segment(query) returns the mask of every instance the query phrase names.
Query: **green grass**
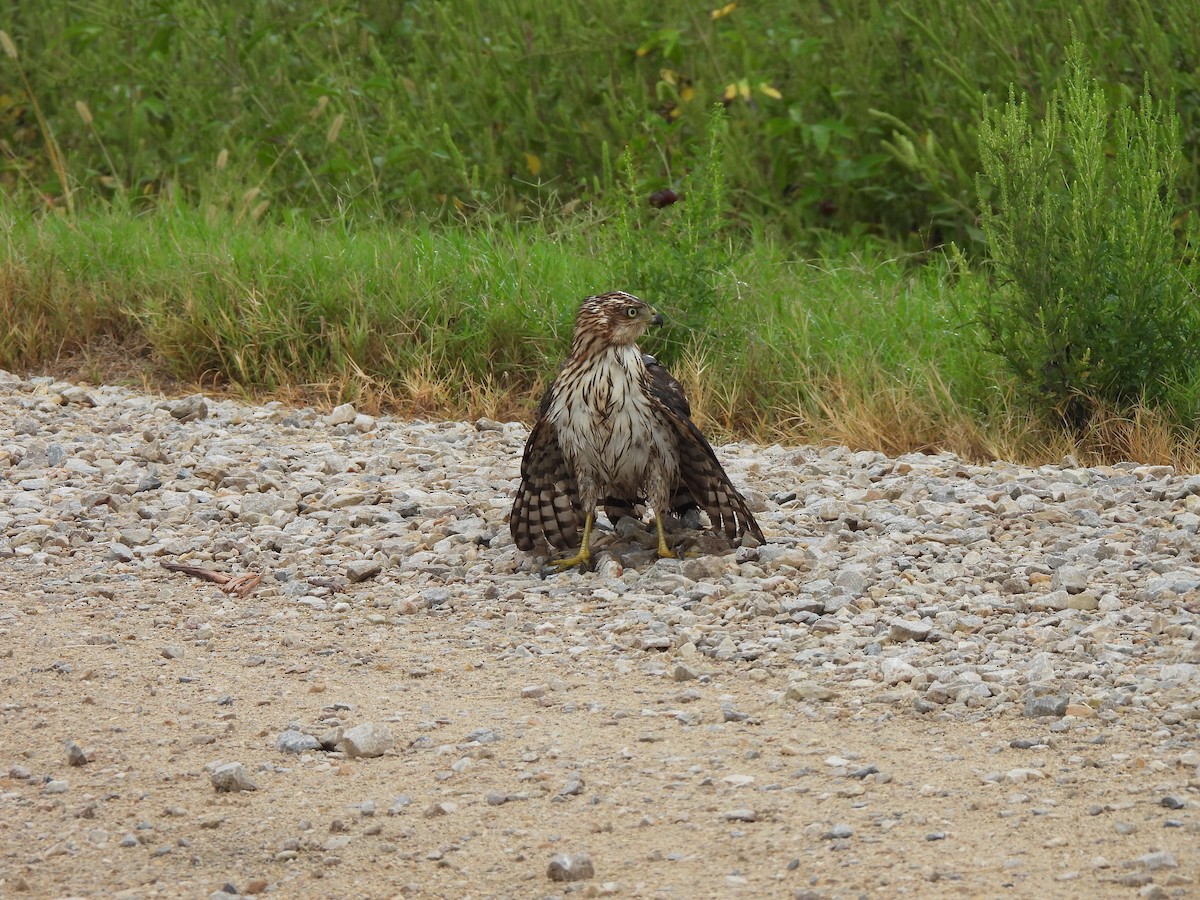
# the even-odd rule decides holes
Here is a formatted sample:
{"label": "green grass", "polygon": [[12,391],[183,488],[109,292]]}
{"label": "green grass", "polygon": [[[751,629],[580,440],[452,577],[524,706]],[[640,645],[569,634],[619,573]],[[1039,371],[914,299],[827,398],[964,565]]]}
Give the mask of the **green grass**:
{"label": "green grass", "polygon": [[[14,211],[0,206],[0,354],[0,367],[20,371],[52,369],[85,380],[124,380],[170,390],[206,390],[327,405],[350,400],[365,409],[435,417],[528,418],[568,348],[575,309],[584,296],[608,289],[642,290],[612,273],[622,238],[609,220],[580,216],[568,226],[553,219],[454,227],[424,224],[273,224],[180,206],[139,216],[108,209],[83,212],[73,220]],[[646,338],[645,348],[668,361],[688,392],[698,421],[716,436],[787,442],[838,443],[896,453],[946,448],[969,457],[1056,461],[1068,452],[1092,460],[1130,458],[1196,467],[1196,435],[1148,409],[1100,415],[1087,435],[1067,435],[1030,414],[998,358],[979,353],[972,323],[962,314],[992,288],[986,279],[942,258],[888,257],[883,244],[824,260],[798,261],[770,242],[754,241],[729,250],[711,276],[715,300],[697,310],[688,297],[661,290],[653,300],[669,323],[699,321],[697,328],[664,328]],[[672,255],[648,222],[647,246]]]}
{"label": "green grass", "polygon": [[126,198],[136,208],[198,197],[236,213],[335,220],[346,211],[387,219],[492,214],[527,217],[575,203],[614,208],[612,166],[627,149],[635,160],[639,195],[681,183],[703,159],[707,112],[722,102],[730,113],[727,164],[732,209],[742,223],[815,251],[822,231],[882,236],[916,249],[953,239],[965,247],[977,239],[978,122],[984,94],[1001,103],[1012,83],[1040,108],[1061,70],[1072,30],[1093,53],[1095,70],[1110,98],[1137,97],[1145,75],[1155,96],[1176,95],[1185,147],[1182,209],[1194,204],[1200,188],[1200,23],[1191,0],[1098,0],[1090,3],[1032,0],[963,3],[958,0],[843,0],[817,4],[774,0],[706,6],[689,1],[548,3],[538,0],[455,0],[402,3],[336,0],[247,4],[223,0],[57,0],[43,3],[9,3],[0,20],[19,59],[0,54],[0,186],[23,189],[58,207],[72,205],[75,194]]}
{"label": "green grass", "polygon": [[[606,262],[614,236],[604,222],[584,218],[568,229],[540,222],[460,228],[429,226],[270,225],[179,208],[138,217],[112,212],[85,213],[72,222],[7,212],[0,217],[6,236],[0,247],[0,314],[12,326],[0,340],[0,366],[21,370],[112,341],[143,349],[146,365],[180,380],[262,393],[357,401],[405,411],[437,409],[442,415],[527,414],[568,348],[574,312],[583,296],[607,289],[639,290],[639,285],[612,281]],[[794,262],[767,244],[755,244],[734,256],[719,280],[721,302],[707,311],[701,331],[668,330],[647,340],[647,348],[671,360],[694,394],[700,418],[730,433],[833,439],[851,412],[829,401],[831,385],[861,402],[876,399],[882,389],[903,394],[917,418],[895,437],[894,449],[937,444],[941,420],[985,413],[1003,401],[994,379],[954,336],[964,325],[955,319],[953,293],[961,289],[943,264],[919,267],[868,255],[839,264]],[[653,299],[670,323],[688,319],[687,297],[657,296]]]}

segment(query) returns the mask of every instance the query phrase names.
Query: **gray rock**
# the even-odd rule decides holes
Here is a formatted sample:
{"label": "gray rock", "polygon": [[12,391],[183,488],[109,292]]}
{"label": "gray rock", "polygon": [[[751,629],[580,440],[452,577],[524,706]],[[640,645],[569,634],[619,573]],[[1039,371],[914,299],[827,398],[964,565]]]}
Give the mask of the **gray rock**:
{"label": "gray rock", "polygon": [[592,860],[589,854],[582,852],[567,854],[558,854],[550,859],[547,869],[547,877],[551,880],[557,882],[574,882],[593,878],[595,874]]}
{"label": "gray rock", "polygon": [[207,418],[209,411],[207,403],[204,397],[200,395],[194,395],[189,397],[173,401],[169,401],[161,405],[173,418],[185,423]]}
{"label": "gray rock", "polygon": [[929,623],[900,618],[895,618],[890,621],[888,635],[893,642],[924,641],[928,639],[933,628]]}
{"label": "gray rock", "polygon": [[283,752],[298,753],[321,749],[321,744],[314,736],[290,729],[281,733],[277,738],[276,743],[277,749]]}
{"label": "gray rock", "polygon": [[214,765],[210,770],[210,781],[217,792],[231,792],[254,791],[258,789],[256,784],[251,780],[247,771],[243,765],[237,762]]}
{"label": "gray rock", "polygon": [[1069,697],[1065,695],[1048,695],[1028,696],[1025,703],[1023,714],[1028,717],[1036,717],[1051,716],[1060,718],[1066,714],[1066,710],[1069,703]]}
{"label": "gray rock", "polygon": [[352,561],[346,565],[347,578],[352,583],[358,583],[373,578],[383,570],[381,564],[373,560],[365,559]]}
{"label": "gray rock", "polygon": [[333,409],[330,414],[325,417],[325,423],[331,427],[340,425],[353,423],[358,414],[352,404],[346,403],[338,406]]}

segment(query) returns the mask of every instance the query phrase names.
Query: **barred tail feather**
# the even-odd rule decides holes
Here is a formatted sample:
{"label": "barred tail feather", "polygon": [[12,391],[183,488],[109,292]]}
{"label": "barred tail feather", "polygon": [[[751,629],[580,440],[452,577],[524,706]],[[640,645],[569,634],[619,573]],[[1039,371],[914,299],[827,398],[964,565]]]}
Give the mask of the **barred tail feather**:
{"label": "barred tail feather", "polygon": [[517,548],[527,551],[532,550],[538,537],[543,535],[551,546],[561,550],[573,549],[578,545],[580,525],[578,490],[574,479],[567,469],[556,438],[545,422],[539,422],[531,433],[522,460],[522,481],[515,498],[510,517],[510,531]]}

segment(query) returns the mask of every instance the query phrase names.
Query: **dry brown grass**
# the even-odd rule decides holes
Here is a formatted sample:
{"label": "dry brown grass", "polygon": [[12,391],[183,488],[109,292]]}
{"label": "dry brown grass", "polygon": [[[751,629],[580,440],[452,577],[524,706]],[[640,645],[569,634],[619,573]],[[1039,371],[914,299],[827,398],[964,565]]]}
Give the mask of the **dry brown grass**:
{"label": "dry brown grass", "polygon": [[1135,461],[1143,464],[1170,465],[1181,471],[1200,471],[1200,433],[1193,431],[1181,434],[1161,412],[1142,406],[1123,412],[1110,408],[1101,407],[1084,433],[1073,444],[1071,452],[1082,464],[1095,464],[1123,460]]}
{"label": "dry brown grass", "polygon": [[[811,416],[801,411],[774,411],[769,419],[755,412],[745,403],[751,395],[743,384],[707,379],[702,361],[688,357],[676,370],[691,402],[695,421],[715,441],[750,439],[764,443],[836,445],[875,450],[894,456],[907,453],[949,451],[975,463],[1001,459],[1027,464],[1059,464],[1071,457],[1083,466],[1127,461],[1174,466],[1181,472],[1200,472],[1200,435],[1181,436],[1157,411],[1140,407],[1126,414],[1104,413],[1078,439],[1016,416],[985,429],[963,411],[930,413],[919,397],[899,385],[865,394],[842,383],[828,383],[817,391],[819,411]],[[411,376],[396,384],[386,384],[363,374],[319,384],[292,384],[271,392],[250,390],[217,379],[196,383],[174,378],[139,339],[101,335],[84,346],[74,347],[23,371],[92,384],[118,384],[175,397],[200,392],[252,402],[278,401],[327,410],[349,398],[359,410],[375,415],[386,413],[408,418],[519,421],[530,422],[545,384],[517,388],[495,381],[479,383]]]}
{"label": "dry brown grass", "polygon": [[[1120,461],[1172,465],[1181,471],[1200,471],[1200,432],[1180,433],[1161,412],[1142,407],[1125,412],[1100,407],[1089,428],[1078,436],[1014,412],[1016,404],[1001,404],[1005,412],[987,422],[955,402],[948,387],[931,371],[905,381],[813,374],[800,391],[772,390],[771,397],[796,396],[796,408],[784,409],[766,403],[749,374],[714,377],[715,368],[701,352],[692,351],[672,368],[690,398],[695,420],[713,440],[748,439],[764,443],[840,445],[895,454],[949,450],[972,462],[1006,459],[1029,464],[1059,463],[1069,456],[1085,466]],[[175,377],[167,361],[158,357],[136,322],[114,313],[112,304],[103,305],[90,291],[55,274],[36,279],[28,270],[0,265],[0,319],[9,326],[0,337],[0,365],[28,373],[37,372],[91,384],[114,383],[169,395],[203,392],[255,402],[274,400],[326,409],[349,400],[364,412],[422,418],[530,420],[546,384],[473,376],[463,367],[438,376],[414,372],[392,383],[353,368],[319,383],[301,382],[281,369],[274,391],[249,389],[210,372],[193,379]]]}

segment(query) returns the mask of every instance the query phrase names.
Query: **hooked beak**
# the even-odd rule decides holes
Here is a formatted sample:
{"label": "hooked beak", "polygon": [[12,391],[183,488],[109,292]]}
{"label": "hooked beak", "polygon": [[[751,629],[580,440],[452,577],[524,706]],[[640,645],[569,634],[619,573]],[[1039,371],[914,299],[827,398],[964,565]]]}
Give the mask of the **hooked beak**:
{"label": "hooked beak", "polygon": [[655,311],[649,321],[650,325],[657,326],[662,326],[664,322],[662,316]]}

